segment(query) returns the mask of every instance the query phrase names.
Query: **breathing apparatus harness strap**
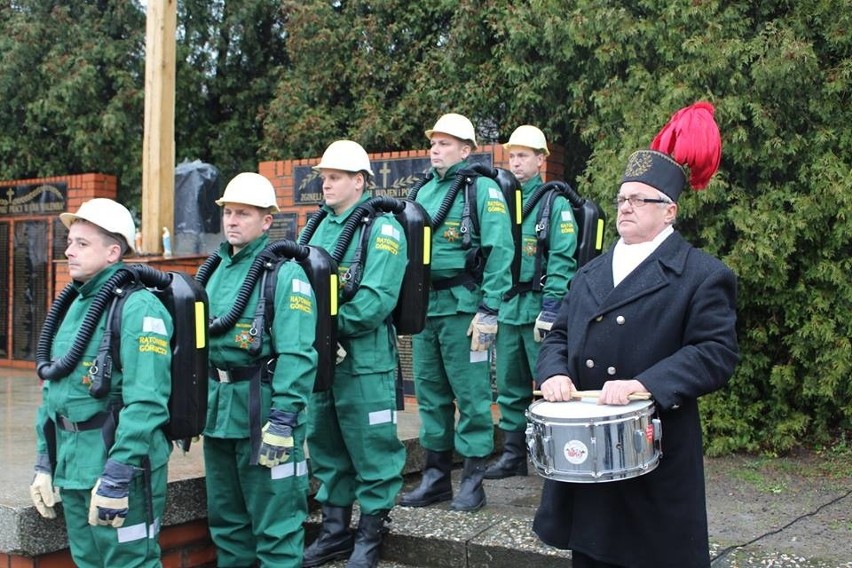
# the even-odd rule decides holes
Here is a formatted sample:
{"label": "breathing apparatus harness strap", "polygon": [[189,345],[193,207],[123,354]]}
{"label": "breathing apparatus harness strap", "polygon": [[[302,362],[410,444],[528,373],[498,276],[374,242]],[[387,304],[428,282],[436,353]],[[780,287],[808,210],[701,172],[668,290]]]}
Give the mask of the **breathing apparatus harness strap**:
{"label": "breathing apparatus harness strap", "polygon": [[271,384],[277,359],[273,358],[266,362],[250,366],[234,367],[223,369],[210,365],[210,378],[215,381],[224,384],[249,381],[249,438],[252,451],[250,461],[250,465],[256,465],[261,441],[261,430],[262,426],[260,417],[262,413],[261,403],[262,399],[261,392],[261,383]]}
{"label": "breathing apparatus harness strap", "polygon": [[504,301],[529,292],[540,292],[546,282],[546,275],[544,271],[544,260],[549,251],[549,241],[550,219],[554,202],[558,196],[564,196],[571,204],[575,201],[584,201],[566,182],[558,181],[550,181],[538,187],[524,204],[522,212],[523,220],[529,216],[540,201],[544,199],[536,217],[535,231],[537,243],[534,264],[534,272],[531,281],[519,282],[504,295]]}
{"label": "breathing apparatus harness strap", "polygon": [[[455,174],[455,178],[431,221],[433,231],[444,222],[460,191],[464,189],[463,207],[459,230],[462,236],[461,249],[467,251],[464,272],[451,278],[431,280],[431,290],[444,290],[461,285],[472,291],[482,283],[485,261],[480,247],[472,247],[472,234],[480,234],[480,224],[477,210],[476,189],[477,178],[482,175],[488,177],[497,176],[493,168],[479,164],[473,164],[468,168],[459,169]],[[413,186],[408,195],[409,201],[415,201],[419,190],[434,177],[430,171],[426,176]]]}
{"label": "breathing apparatus harness strap", "polygon": [[[68,309],[78,294],[73,283],[66,286],[51,306],[39,339],[37,354],[37,373],[43,380],[56,381],[67,377],[79,363],[86,347],[96,331],[97,325],[105,310],[109,309],[104,334],[94,363],[89,369],[89,376],[92,382],[89,388],[89,394],[95,398],[102,398],[110,392],[113,366],[110,339],[112,331],[111,321],[120,299],[125,292],[124,286],[128,285],[135,290],[138,283],[138,275],[132,268],[126,267],[119,270],[108,279],[96,295],[80,326],[79,331],[68,353],[55,361],[50,360],[53,342],[57,331]],[[63,416],[48,417],[42,426],[51,466],[55,469],[57,457],[56,429],[77,432],[101,429],[106,449],[112,448],[121,402],[117,401],[105,411],[100,412],[84,421],[74,422]]]}
{"label": "breathing apparatus harness strap", "polygon": [[[233,307],[227,314],[213,320],[210,325],[211,334],[221,335],[234,326],[246,307],[253,291],[259,283],[259,296],[249,333],[251,338],[247,353],[253,358],[260,356],[262,350],[264,333],[273,333],[275,291],[277,284],[277,273],[283,263],[291,259],[301,260],[308,257],[308,248],[291,241],[277,241],[270,244],[255,258],[239,291]],[[212,380],[224,384],[249,381],[249,436],[252,451],[249,464],[256,465],[261,441],[261,400],[261,387],[262,383],[271,384],[277,360],[277,352],[269,360],[251,365],[221,369],[211,365],[209,375]],[[218,253],[208,258],[197,273],[197,279],[204,286],[221,260]]]}
{"label": "breathing apparatus harness strap", "polygon": [[[358,215],[358,220],[350,224],[352,225],[361,227],[358,245],[355,250],[351,263],[341,278],[343,283],[342,298],[344,303],[353,299],[360,286],[363,275],[364,265],[366,264],[367,252],[372,225],[377,213],[368,206],[362,205],[352,214],[361,213],[360,207],[363,207],[363,214]],[[354,237],[353,233],[346,234],[346,228],[350,225],[348,219],[342,237],[339,241],[332,256],[339,265],[346,250]],[[351,215],[349,219],[354,219]]]}
{"label": "breathing apparatus harness strap", "polygon": [[[349,301],[354,297],[360,287],[364,266],[366,262],[369,240],[373,223],[379,215],[386,213],[398,214],[405,209],[405,203],[395,198],[383,196],[375,196],[356,206],[355,210],[349,215],[339,236],[334,251],[330,251],[332,259],[339,265],[342,261],[352,241],[355,237],[355,233],[360,227],[359,243],[354,253],[351,263],[346,272],[342,277],[343,285],[343,302]],[[310,217],[299,239],[300,244],[307,245],[313,236],[318,225],[328,214],[327,210],[321,208]]]}

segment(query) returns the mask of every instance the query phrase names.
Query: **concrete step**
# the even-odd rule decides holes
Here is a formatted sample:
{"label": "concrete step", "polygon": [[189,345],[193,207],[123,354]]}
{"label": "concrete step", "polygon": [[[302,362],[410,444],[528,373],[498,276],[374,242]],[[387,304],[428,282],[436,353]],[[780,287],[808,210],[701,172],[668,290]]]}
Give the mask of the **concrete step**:
{"label": "concrete step", "polygon": [[[473,514],[449,510],[449,501],[423,508],[396,507],[390,512],[391,521],[382,551],[382,560],[390,566],[399,565],[412,567],[483,568],[509,567],[540,568],[570,567],[570,553],[544,546],[531,531],[532,519],[540,495],[541,479],[533,475],[485,482],[487,506]],[[310,517],[306,530],[306,541],[311,542],[315,537],[322,517],[318,509]],[[419,475],[410,475],[403,492],[419,485]],[[459,486],[461,467],[453,470],[454,488]],[[353,527],[357,525],[357,519],[353,518]],[[358,516],[357,506],[354,517]]]}

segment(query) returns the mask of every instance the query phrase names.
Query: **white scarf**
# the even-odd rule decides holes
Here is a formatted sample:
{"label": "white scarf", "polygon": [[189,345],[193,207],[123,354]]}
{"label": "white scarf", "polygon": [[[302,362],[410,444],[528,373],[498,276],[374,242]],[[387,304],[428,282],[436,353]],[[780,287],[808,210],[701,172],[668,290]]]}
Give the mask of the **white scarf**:
{"label": "white scarf", "polygon": [[614,247],[612,263],[613,283],[614,287],[618,286],[631,272],[649,256],[653,253],[664,240],[674,232],[673,226],[669,225],[662,231],[651,241],[634,244],[628,244],[624,242],[623,238],[620,238]]}

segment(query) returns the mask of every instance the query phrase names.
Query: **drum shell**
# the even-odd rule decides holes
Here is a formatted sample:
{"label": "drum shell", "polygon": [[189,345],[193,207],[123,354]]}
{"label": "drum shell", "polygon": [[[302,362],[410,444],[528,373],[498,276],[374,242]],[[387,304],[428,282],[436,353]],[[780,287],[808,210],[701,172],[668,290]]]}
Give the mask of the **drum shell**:
{"label": "drum shell", "polygon": [[622,480],[645,474],[656,468],[662,455],[661,446],[662,431],[660,419],[655,418],[655,407],[652,401],[633,402],[625,406],[596,405],[594,409],[589,409],[590,402],[574,402],[554,403],[541,400],[532,404],[526,412],[528,424],[526,434],[531,463],[541,476],[558,481],[581,483],[596,483]]}

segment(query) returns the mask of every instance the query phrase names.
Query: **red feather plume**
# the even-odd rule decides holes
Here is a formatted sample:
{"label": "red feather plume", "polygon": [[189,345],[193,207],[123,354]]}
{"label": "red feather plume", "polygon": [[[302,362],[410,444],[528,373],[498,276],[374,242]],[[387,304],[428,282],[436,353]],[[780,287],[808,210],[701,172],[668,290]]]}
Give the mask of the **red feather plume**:
{"label": "red feather plume", "polygon": [[708,102],[698,102],[676,112],[651,143],[651,149],[668,154],[682,165],[688,167],[690,174],[690,185],[697,190],[705,188],[719,167],[721,155],[721,141],[719,129],[714,119],[715,108]]}

